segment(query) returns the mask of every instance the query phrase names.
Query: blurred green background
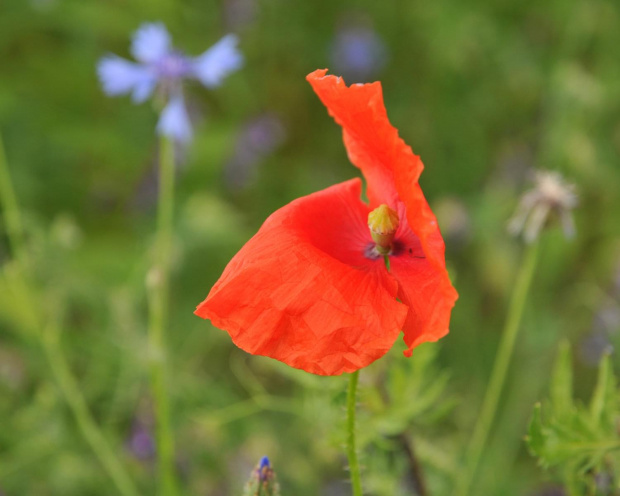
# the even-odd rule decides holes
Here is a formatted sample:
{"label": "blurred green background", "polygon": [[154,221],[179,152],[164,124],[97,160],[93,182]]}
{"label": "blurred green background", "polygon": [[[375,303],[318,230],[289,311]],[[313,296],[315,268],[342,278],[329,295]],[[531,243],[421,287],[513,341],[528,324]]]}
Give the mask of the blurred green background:
{"label": "blurred green background", "polygon": [[153,242],[156,193],[156,114],[148,104],[133,106],[129,98],[105,98],[95,75],[96,61],[109,51],[127,57],[131,33],[144,21],[164,21],[177,47],[196,56],[227,32],[237,32],[247,64],[213,92],[189,85],[186,94],[197,135],[178,166],[174,271],[169,335],[171,388],[178,463],[185,495],[239,495],[246,476],[262,454],[269,454],[285,494],[335,496],[349,493],[342,446],[346,377],[318,378],[236,349],[226,334],[191,314],[234,254],[272,211],[292,200],[359,174],[347,161],[340,132],[303,78],[314,69],[327,67],[350,83],[381,79],[390,120],[427,166],[420,181],[444,233],[448,266],[459,294],[448,338],[419,348],[409,360],[402,357],[402,342],[389,355],[362,371],[360,401],[363,476],[370,495],[413,494],[407,447],[416,449],[431,494],[447,494],[480,407],[523,245],[506,233],[506,225],[534,168],[556,169],[577,185],[581,204],[575,213],[577,237],[567,242],[557,227],[544,234],[539,264],[497,423],[484,456],[474,495],[543,495],[554,489],[553,477],[540,470],[522,442],[533,403],[547,394],[547,377],[561,336],[573,342],[578,393],[589,398],[599,356],[617,341],[620,324],[620,5],[614,0],[565,1],[451,0],[422,1],[152,0],[3,0],[0,4],[0,129],[24,221],[39,294],[24,309],[12,296],[10,251],[2,215],[0,230],[0,495],[111,495],[116,491],[75,424],[38,344],[24,333],[24,315],[35,311],[61,330],[61,345],[93,415],[144,494],[154,494],[153,422],[147,366],[145,281]]}

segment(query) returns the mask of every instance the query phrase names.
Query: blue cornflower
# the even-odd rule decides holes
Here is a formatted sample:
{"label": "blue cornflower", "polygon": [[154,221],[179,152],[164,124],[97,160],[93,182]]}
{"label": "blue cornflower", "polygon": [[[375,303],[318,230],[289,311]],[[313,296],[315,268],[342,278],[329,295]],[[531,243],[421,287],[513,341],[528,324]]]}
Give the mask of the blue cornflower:
{"label": "blue cornflower", "polygon": [[162,23],[144,23],[134,34],[130,50],[138,64],[112,54],[103,57],[96,68],[105,93],[114,96],[131,93],[134,103],[140,103],[146,100],[157,90],[166,103],[161,113],[157,128],[158,133],[186,143],[191,139],[192,133],[191,125],[183,97],[182,84],[183,79],[195,79],[208,88],[217,87],[228,74],[240,68],[244,60],[236,47],[238,40],[236,36],[231,34],[225,36],[201,55],[197,57],[190,57],[172,48],[169,32]]}

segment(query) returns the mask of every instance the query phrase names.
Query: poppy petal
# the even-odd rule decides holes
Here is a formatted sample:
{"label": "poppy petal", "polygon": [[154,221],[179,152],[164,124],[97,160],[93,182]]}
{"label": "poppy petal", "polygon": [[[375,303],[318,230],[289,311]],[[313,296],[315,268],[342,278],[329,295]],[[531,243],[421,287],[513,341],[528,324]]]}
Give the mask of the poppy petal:
{"label": "poppy petal", "polygon": [[351,162],[362,170],[368,184],[367,193],[372,207],[385,202],[396,210],[399,200],[405,203],[410,227],[419,238],[423,249],[430,261],[440,267],[445,267],[443,241],[439,232],[435,216],[430,209],[418,184],[419,177],[424,167],[422,161],[399,136],[397,129],[390,124],[383,101],[381,84],[377,82],[369,84],[354,84],[348,87],[341,77],[326,75],[327,69],[315,71],[307,76],[307,79],[336,122],[342,126],[344,142]]}
{"label": "poppy petal", "polygon": [[315,71],[307,76],[307,79],[336,122],[343,128],[343,137],[350,161],[361,170],[368,183],[367,193],[372,207],[385,203],[394,209],[398,199],[394,170],[397,166],[410,171],[409,184],[416,183],[423,169],[423,164],[399,136],[397,129],[390,124],[383,101],[382,88],[379,82],[347,86],[341,77],[326,75],[327,69]]}
{"label": "poppy petal", "polygon": [[404,324],[408,309],[396,299],[398,283],[386,270],[382,260],[370,260],[363,255],[363,248],[369,237],[365,223],[369,208],[360,200],[361,184],[359,179],[354,179],[296,200],[272,214],[257,233],[231,261],[205,300],[197,307],[196,314],[211,320],[214,325],[227,331],[237,346],[252,354],[269,356],[296,368],[320,375],[335,375],[360,369],[384,355],[392,346]]}
{"label": "poppy petal", "polygon": [[369,84],[355,84],[347,87],[342,78],[326,75],[327,70],[317,70],[306,77],[332,116],[343,129],[343,138],[351,162],[360,168],[368,183],[368,196],[372,207],[382,202],[399,211],[401,218],[406,217],[409,232],[412,237],[408,245],[421,247],[425,258],[391,257],[391,271],[399,281],[399,297],[410,309],[404,329],[404,339],[410,349],[423,341],[434,341],[447,333],[450,311],[457,297],[446,270],[444,255],[445,247],[436,219],[427,202],[418,183],[423,167],[422,161],[399,136],[397,129],[390,124],[383,101],[381,84],[377,82]]}
{"label": "poppy petal", "polygon": [[413,348],[422,343],[436,341],[448,333],[451,310],[457,298],[457,294],[451,284],[446,272],[439,269],[427,259],[404,256],[390,258],[390,272],[396,277],[399,282],[398,298],[409,308],[406,320],[403,326],[403,339],[408,348],[405,352],[405,356],[410,356]]}

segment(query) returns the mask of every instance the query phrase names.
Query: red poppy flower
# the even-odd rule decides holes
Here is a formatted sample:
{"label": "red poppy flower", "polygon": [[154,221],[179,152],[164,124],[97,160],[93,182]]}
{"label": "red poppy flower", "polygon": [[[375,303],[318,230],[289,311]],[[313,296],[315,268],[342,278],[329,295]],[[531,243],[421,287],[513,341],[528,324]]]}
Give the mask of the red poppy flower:
{"label": "red poppy flower", "polygon": [[[368,205],[361,200],[361,180],[353,179],[298,199],[276,211],[230,262],[204,301],[197,307],[196,314],[228,332],[236,345],[252,354],[268,356],[315,374],[335,375],[360,369],[384,355],[403,331],[409,357],[413,348],[423,342],[436,341],[448,332],[450,313],[457,296],[445,269],[444,244],[435,218],[417,182],[424,166],[387,119],[380,83],[346,85],[340,77],[326,76],[326,70],[318,70],[308,75],[307,79],[334,119],[343,129],[344,142],[351,162],[360,168],[367,182]],[[389,272],[368,228],[368,214],[381,205],[387,205],[397,216],[398,227],[388,248]]]}

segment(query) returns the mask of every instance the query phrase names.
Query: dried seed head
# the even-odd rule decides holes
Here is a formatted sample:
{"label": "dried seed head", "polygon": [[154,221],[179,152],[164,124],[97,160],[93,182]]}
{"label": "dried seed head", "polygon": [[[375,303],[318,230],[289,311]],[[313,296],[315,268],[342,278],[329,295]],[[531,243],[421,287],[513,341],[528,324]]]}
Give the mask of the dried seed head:
{"label": "dried seed head", "polygon": [[552,215],[558,217],[567,238],[574,236],[574,224],[571,211],[579,204],[574,185],[566,183],[561,175],[554,171],[536,171],[535,184],[533,189],[523,194],[517,209],[508,226],[510,232],[516,235],[522,234],[526,242],[530,243],[538,238],[540,232]]}

